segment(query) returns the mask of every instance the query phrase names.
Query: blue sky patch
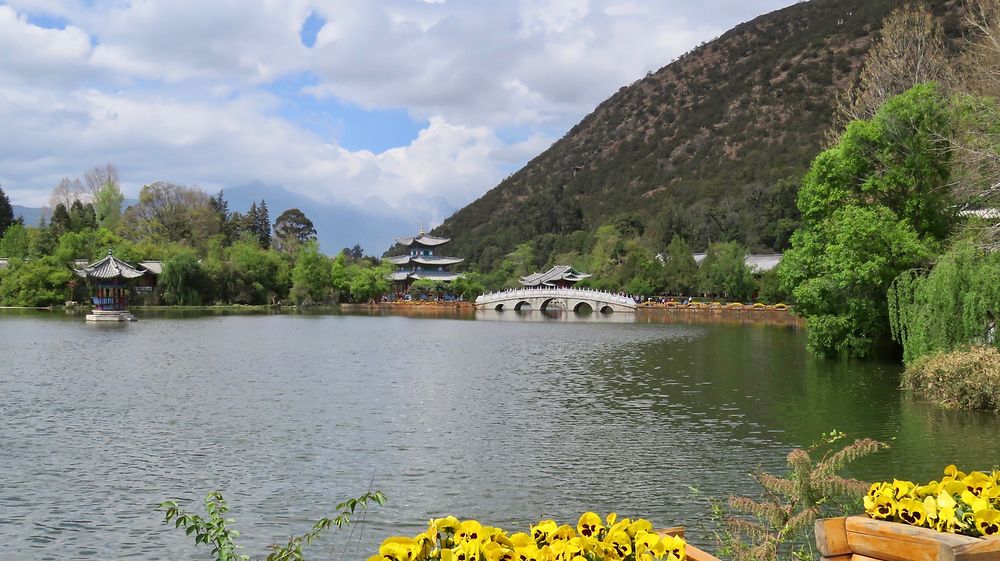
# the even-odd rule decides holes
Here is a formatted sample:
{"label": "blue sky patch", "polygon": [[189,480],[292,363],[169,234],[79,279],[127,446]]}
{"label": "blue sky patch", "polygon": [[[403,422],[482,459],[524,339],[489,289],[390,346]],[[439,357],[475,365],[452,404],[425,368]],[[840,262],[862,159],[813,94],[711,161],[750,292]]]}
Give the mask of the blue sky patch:
{"label": "blue sky patch", "polygon": [[27,13],[27,21],[35,26],[47,29],[57,29],[61,30],[66,28],[69,23],[67,19],[60,16],[43,13]]}
{"label": "blue sky patch", "polygon": [[307,47],[312,48],[315,44],[319,32],[325,23],[325,19],[319,16],[314,10],[303,23],[299,33],[302,43]]}
{"label": "blue sky patch", "polygon": [[302,93],[303,88],[318,83],[318,78],[308,72],[296,76],[284,78],[264,88],[282,101],[278,115],[288,121],[348,150],[355,151],[364,149],[379,153],[391,148],[409,145],[429,123],[425,121],[414,121],[404,109],[382,109],[368,110],[354,104],[344,102],[334,97],[317,98],[311,95]]}

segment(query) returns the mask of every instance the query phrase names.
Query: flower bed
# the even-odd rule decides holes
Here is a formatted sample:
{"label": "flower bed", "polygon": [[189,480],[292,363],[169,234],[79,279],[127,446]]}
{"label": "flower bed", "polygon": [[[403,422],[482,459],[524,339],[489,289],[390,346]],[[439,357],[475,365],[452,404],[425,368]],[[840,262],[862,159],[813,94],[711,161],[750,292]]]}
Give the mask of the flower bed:
{"label": "flower bed", "polygon": [[1000,560],[1000,472],[972,472],[967,474],[950,465],[945,469],[941,481],[932,481],[924,485],[898,480],[873,484],[864,499],[866,516],[819,520],[816,524],[816,544],[824,559],[843,561],[862,558],[890,561],[977,561]]}
{"label": "flower bed", "polygon": [[[589,511],[581,516],[575,528],[566,524],[560,525],[552,520],[544,520],[530,528],[530,532],[507,533],[501,529],[484,525],[475,520],[461,521],[452,516],[431,520],[426,531],[412,537],[390,537],[383,542],[377,554],[370,557],[368,561],[652,561],[684,561],[687,557],[687,545],[682,536],[655,532],[649,521],[642,519],[619,519],[613,512],[604,519]],[[702,559],[715,559],[710,556],[698,556]]]}
{"label": "flower bed", "polygon": [[945,468],[941,481],[932,481],[924,485],[898,480],[873,484],[864,500],[866,513],[874,519],[891,521],[934,529],[938,531],[973,536],[1000,536],[1000,472],[987,473],[975,471],[968,474],[960,471],[953,464]]}

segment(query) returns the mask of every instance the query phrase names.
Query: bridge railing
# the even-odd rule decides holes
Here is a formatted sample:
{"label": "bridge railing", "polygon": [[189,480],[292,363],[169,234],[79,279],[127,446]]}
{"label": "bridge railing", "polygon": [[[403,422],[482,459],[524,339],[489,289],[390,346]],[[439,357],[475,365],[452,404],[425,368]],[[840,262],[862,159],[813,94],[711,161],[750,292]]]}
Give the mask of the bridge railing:
{"label": "bridge railing", "polygon": [[564,298],[587,299],[633,307],[638,303],[631,297],[612,292],[588,289],[564,288],[520,288],[487,293],[477,297],[475,303],[479,305],[495,303],[526,298]]}

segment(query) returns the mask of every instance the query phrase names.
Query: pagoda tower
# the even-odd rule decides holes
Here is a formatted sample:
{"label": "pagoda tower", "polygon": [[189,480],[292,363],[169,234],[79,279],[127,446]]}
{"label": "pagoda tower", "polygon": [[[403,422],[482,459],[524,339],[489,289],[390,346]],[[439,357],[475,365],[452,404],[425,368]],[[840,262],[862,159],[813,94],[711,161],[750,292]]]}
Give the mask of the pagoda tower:
{"label": "pagoda tower", "polygon": [[465,259],[440,254],[440,247],[449,242],[451,238],[442,238],[426,235],[422,229],[417,236],[395,239],[398,244],[409,249],[407,254],[384,258],[390,263],[396,266],[396,270],[392,275],[392,279],[397,296],[404,294],[414,280],[425,279],[437,281],[450,282],[463,275],[447,270],[450,266],[460,263]]}

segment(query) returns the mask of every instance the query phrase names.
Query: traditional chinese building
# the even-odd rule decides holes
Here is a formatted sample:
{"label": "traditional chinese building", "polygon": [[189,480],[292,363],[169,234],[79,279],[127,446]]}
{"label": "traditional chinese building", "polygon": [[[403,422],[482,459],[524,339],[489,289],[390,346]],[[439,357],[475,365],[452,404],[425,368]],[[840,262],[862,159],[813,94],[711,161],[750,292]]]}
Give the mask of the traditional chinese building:
{"label": "traditional chinese building", "polygon": [[556,266],[544,273],[535,273],[525,277],[521,277],[520,282],[523,286],[531,288],[538,288],[542,287],[551,288],[567,288],[572,286],[583,279],[591,277],[591,275],[577,271],[570,266]]}
{"label": "traditional chinese building", "polygon": [[409,249],[407,254],[398,256],[386,257],[385,260],[396,266],[392,279],[397,297],[405,294],[414,280],[425,279],[439,281],[450,282],[460,277],[460,273],[451,272],[448,267],[463,262],[463,258],[440,255],[440,247],[449,242],[451,238],[440,238],[427,235],[421,230],[418,236],[396,239],[397,243]]}
{"label": "traditional chinese building", "polygon": [[140,270],[114,257],[109,249],[108,256],[94,263],[80,269],[73,269],[77,276],[85,279],[91,288],[93,309],[91,313],[86,315],[86,320],[91,322],[120,321],[131,321],[135,318],[128,310],[128,297],[130,290],[138,280],[147,275],[147,270]]}

